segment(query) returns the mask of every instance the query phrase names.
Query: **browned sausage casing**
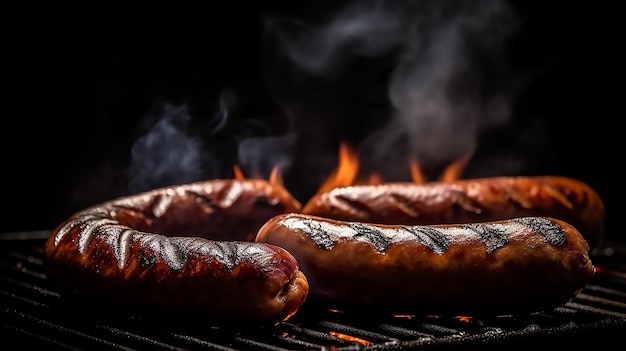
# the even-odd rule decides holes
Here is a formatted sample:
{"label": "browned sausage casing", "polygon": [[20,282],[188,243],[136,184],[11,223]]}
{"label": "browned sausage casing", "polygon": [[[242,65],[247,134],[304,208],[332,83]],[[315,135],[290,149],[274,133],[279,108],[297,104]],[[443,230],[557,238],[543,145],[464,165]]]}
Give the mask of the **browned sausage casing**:
{"label": "browned sausage casing", "polygon": [[595,271],[588,254],[589,246],[578,230],[564,221],[543,217],[527,217],[484,223],[420,226],[380,225],[332,220],[300,214],[285,214],[271,219],[260,229],[256,241],[284,247],[297,259],[310,284],[309,301],[318,301],[340,309],[374,312],[397,313],[418,313],[452,315],[493,315],[541,311],[564,304],[577,295],[589,282]]}
{"label": "browned sausage casing", "polygon": [[580,231],[591,246],[596,246],[601,240],[604,234],[605,218],[605,207],[599,195],[587,184],[571,178],[554,176],[544,176],[520,177],[497,177],[461,180],[449,183],[386,183],[378,185],[359,185],[337,188],[313,196],[303,208],[302,213],[341,220],[388,224],[428,225],[433,224],[455,224],[490,221],[529,216],[543,216],[561,219],[573,225]]}
{"label": "browned sausage casing", "polygon": [[293,256],[282,248],[267,244],[243,241],[255,233],[267,219],[282,213],[297,211],[300,206],[285,189],[270,184],[262,180],[214,180],[158,189],[137,195],[116,199],[84,210],[72,216],[53,230],[45,246],[44,262],[47,277],[67,291],[117,304],[170,313],[195,315],[226,321],[280,321],[291,317],[303,303],[308,292],[308,283]]}

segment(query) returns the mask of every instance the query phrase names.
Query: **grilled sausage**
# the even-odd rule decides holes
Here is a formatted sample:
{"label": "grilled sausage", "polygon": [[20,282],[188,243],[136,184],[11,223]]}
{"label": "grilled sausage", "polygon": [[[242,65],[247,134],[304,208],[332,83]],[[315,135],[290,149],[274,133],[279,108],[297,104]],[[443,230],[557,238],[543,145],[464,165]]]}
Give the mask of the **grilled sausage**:
{"label": "grilled sausage", "polygon": [[280,246],[288,250],[298,261],[310,285],[308,301],[322,303],[332,308],[359,311],[393,313],[415,313],[449,315],[493,315],[534,312],[553,308],[567,302],[581,291],[591,279],[595,271],[589,256],[589,246],[578,230],[564,221],[543,217],[527,217],[490,222],[455,225],[412,226],[396,225],[380,225],[332,220],[300,214],[284,214],[269,220],[259,231],[256,241]]}
{"label": "grilled sausage", "polygon": [[71,296],[87,297],[118,306],[183,315],[195,315],[217,320],[243,322],[250,321],[273,322],[287,319],[297,312],[308,292],[308,283],[293,256],[280,247],[245,240],[255,233],[267,219],[281,213],[297,211],[301,205],[284,189],[261,180],[230,180],[226,179],[194,183],[157,189],[137,195],[119,198],[80,211],[56,227],[45,244],[44,265],[47,277]]}
{"label": "grilled sausage", "polygon": [[497,177],[461,180],[449,183],[435,182],[422,184],[414,183],[385,183],[377,185],[359,185],[336,188],[316,195],[309,200],[303,208],[302,213],[340,220],[387,224],[426,225],[437,224],[455,224],[491,221],[530,216],[543,216],[561,219],[575,226],[584,236],[591,247],[599,244],[604,234],[605,218],[605,207],[599,195],[587,184],[572,178],[553,176],[520,177]]}

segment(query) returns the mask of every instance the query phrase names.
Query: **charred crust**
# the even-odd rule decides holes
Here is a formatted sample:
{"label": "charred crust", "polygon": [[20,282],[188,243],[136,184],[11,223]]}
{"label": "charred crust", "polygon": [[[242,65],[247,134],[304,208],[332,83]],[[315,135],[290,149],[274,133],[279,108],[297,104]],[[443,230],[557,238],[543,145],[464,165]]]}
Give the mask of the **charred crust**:
{"label": "charred crust", "polygon": [[450,190],[450,198],[452,202],[452,207],[455,212],[469,212],[475,214],[481,214],[484,210],[483,206],[477,201],[470,197],[466,193],[456,190]]}
{"label": "charred crust", "polygon": [[240,255],[238,254],[237,247],[234,242],[228,242],[216,241],[214,243],[215,249],[219,252],[215,256],[219,261],[227,267],[230,272],[236,266],[239,262]]}
{"label": "charred crust", "polygon": [[447,250],[449,245],[452,239],[440,230],[434,228],[423,226],[407,226],[403,227],[406,231],[416,236],[418,241],[429,248],[434,252],[438,254],[443,254]]}
{"label": "charred crust", "polygon": [[479,235],[482,240],[487,246],[487,252],[490,253],[500,248],[505,246],[508,242],[508,238],[506,232],[495,227],[493,225],[476,223],[471,223],[463,225],[463,227],[474,232]]}
{"label": "charred crust", "polygon": [[416,209],[411,199],[404,195],[400,194],[396,192],[394,192],[389,195],[394,202],[397,208],[402,212],[413,218],[419,218],[419,213]]}
{"label": "charred crust", "polygon": [[313,242],[319,247],[326,250],[331,250],[334,246],[335,242],[323,229],[320,224],[313,220],[304,220],[303,223],[308,229],[306,233]]}
{"label": "charred crust", "polygon": [[563,246],[566,242],[566,238],[565,234],[563,230],[559,225],[552,221],[546,218],[536,217],[526,217],[514,219],[516,222],[524,225],[530,228],[532,231],[542,235],[548,243],[558,246]]}
{"label": "charred crust", "polygon": [[372,209],[368,206],[364,202],[357,199],[352,199],[343,195],[338,195],[334,197],[339,203],[340,207],[346,207],[353,215],[356,214],[363,219],[371,218]]}
{"label": "charred crust", "polygon": [[137,253],[138,260],[141,268],[144,269],[148,269],[154,267],[157,261],[154,251],[150,249],[145,247],[140,247]]}
{"label": "charred crust", "polygon": [[354,236],[355,238],[362,237],[366,238],[368,242],[372,244],[380,254],[387,250],[391,243],[391,240],[387,237],[379,230],[371,226],[361,223],[354,222],[348,224],[349,227],[357,232]]}
{"label": "charred crust", "polygon": [[193,191],[187,190],[186,193],[192,196],[197,204],[212,211],[217,210],[218,206],[216,202],[212,197]]}

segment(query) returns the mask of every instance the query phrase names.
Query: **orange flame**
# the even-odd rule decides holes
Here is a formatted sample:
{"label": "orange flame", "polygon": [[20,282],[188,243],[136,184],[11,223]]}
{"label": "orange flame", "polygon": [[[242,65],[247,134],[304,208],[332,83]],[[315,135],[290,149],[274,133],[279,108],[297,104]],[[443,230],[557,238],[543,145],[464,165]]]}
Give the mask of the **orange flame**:
{"label": "orange flame", "polygon": [[382,183],[382,178],[380,174],[376,173],[372,173],[368,178],[366,184],[371,185],[377,185]]}
{"label": "orange flame", "polygon": [[239,166],[235,164],[234,166],[233,164],[233,170],[235,179],[240,180],[244,180],[246,179],[244,174],[243,173],[243,172]]}
{"label": "orange flame", "polygon": [[[348,186],[358,184],[377,185],[383,183],[382,176],[378,173],[374,172],[367,177],[362,179],[358,179],[359,169],[359,160],[356,151],[346,142],[341,142],[339,146],[339,151],[338,164],[336,168],[327,178],[318,189],[318,194],[324,192],[328,191],[334,188]],[[468,154],[453,162],[445,168],[439,178],[439,182],[450,183],[462,178],[461,177],[463,172],[471,157],[471,153]],[[411,178],[414,183],[422,184],[428,182],[428,180],[423,173],[419,164],[416,158],[410,159],[410,172]]]}
{"label": "orange flame", "polygon": [[446,167],[439,179],[442,182],[446,183],[450,183],[455,181],[461,178],[461,175],[470,159],[472,155],[468,154],[455,161]]}
{"label": "orange flame", "polygon": [[284,183],[283,180],[282,175],[278,166],[275,166],[272,170],[269,179],[269,183],[276,186],[283,187],[284,187]]}
{"label": "orange flame", "polygon": [[353,336],[341,333],[334,331],[329,331],[330,335],[347,341],[354,342],[358,343],[364,346],[369,346],[371,343],[369,341]]}
{"label": "orange flame", "polygon": [[[280,186],[284,186],[282,175],[278,166],[274,166],[272,170],[268,180],[270,184]],[[233,167],[234,178],[238,180],[243,180],[247,179],[242,170],[236,163]],[[253,173],[252,178],[257,179],[263,179],[263,178],[257,168],[253,167]]]}
{"label": "orange flame", "polygon": [[413,181],[413,182],[421,184],[426,182],[426,180],[420,168],[418,161],[414,158],[412,158],[410,164],[411,177]]}
{"label": "orange flame", "polygon": [[359,162],[357,154],[346,142],[341,142],[339,149],[339,159],[338,166],[322,184],[318,190],[318,193],[324,192],[336,187],[352,185],[357,177],[359,168]]}

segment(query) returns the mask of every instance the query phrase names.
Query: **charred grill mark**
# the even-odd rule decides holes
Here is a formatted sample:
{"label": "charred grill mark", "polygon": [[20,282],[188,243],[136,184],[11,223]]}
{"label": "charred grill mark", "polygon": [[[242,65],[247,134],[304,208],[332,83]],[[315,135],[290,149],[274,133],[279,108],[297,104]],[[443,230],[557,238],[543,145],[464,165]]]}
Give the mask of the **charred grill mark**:
{"label": "charred grill mark", "polygon": [[176,242],[167,236],[154,234],[147,235],[139,235],[140,246],[141,248],[138,255],[142,268],[149,268],[153,266],[157,263],[157,258],[159,255],[172,270],[179,270],[183,268],[186,260],[186,251]]}
{"label": "charred grill mark", "polygon": [[256,197],[254,201],[253,206],[257,207],[261,207],[277,209],[283,209],[285,208],[284,204],[281,203],[279,199],[275,197],[269,198],[268,196],[264,195],[260,195]]}
{"label": "charred grill mark", "polygon": [[544,184],[543,189],[546,193],[550,194],[552,198],[556,200],[565,208],[570,210],[574,208],[574,204],[568,199],[567,194],[566,194],[560,189],[554,186],[550,185],[545,185]]}
{"label": "charred grill mark", "polygon": [[453,204],[457,206],[464,211],[476,214],[479,214],[483,212],[483,206],[477,201],[473,199],[464,192],[456,190],[451,190],[450,195],[451,200]]}
{"label": "charred grill mark", "polygon": [[515,221],[528,227],[531,228],[532,231],[543,235],[547,242],[553,245],[560,246],[564,245],[566,241],[566,237],[564,231],[555,223],[545,218],[535,217],[516,218]]}
{"label": "charred grill mark", "polygon": [[116,224],[117,222],[111,219],[102,218],[100,219],[96,219],[82,227],[79,233],[78,238],[78,251],[82,254],[84,254],[86,249],[89,245],[97,230],[99,230],[101,226],[108,224]]}
{"label": "charred grill mark", "polygon": [[447,249],[451,241],[450,237],[445,235],[443,232],[437,229],[423,226],[407,226],[403,229],[416,236],[419,241],[423,244],[429,248],[434,252],[438,254],[444,253]]}
{"label": "charred grill mark", "polygon": [[201,194],[197,192],[189,190],[187,190],[186,193],[194,197],[196,203],[200,205],[202,207],[206,209],[211,213],[215,211],[218,207],[218,206],[216,202],[213,198],[208,196],[204,194]]}
{"label": "charred grill mark", "polygon": [[244,189],[241,182],[236,181],[225,183],[225,185],[218,193],[217,200],[218,198],[218,206],[224,208],[228,208],[234,204],[242,195],[244,191]]}
{"label": "charred grill mark", "polygon": [[239,247],[239,253],[238,251],[239,260],[248,260],[252,262],[263,270],[266,266],[266,263],[271,261],[274,256],[274,252],[269,250],[264,246],[257,245],[253,243],[242,243]]}
{"label": "charred grill mark", "polygon": [[382,253],[390,246],[391,242],[389,238],[385,236],[383,232],[368,225],[362,223],[358,223],[349,223],[348,226],[357,232],[354,236],[356,238],[363,237],[376,248],[378,252]]}
{"label": "charred grill mark", "polygon": [[306,233],[313,242],[319,247],[327,250],[331,250],[334,246],[334,242],[332,238],[324,231],[320,224],[312,220],[306,220],[302,221],[304,225],[307,229]]}
{"label": "charred grill mark", "polygon": [[419,212],[417,212],[412,203],[410,199],[404,195],[396,192],[391,192],[390,197],[397,208],[402,212],[413,218],[419,217]]}
{"label": "charred grill mark", "polygon": [[335,196],[334,199],[338,202],[337,206],[343,208],[350,213],[357,214],[361,218],[370,218],[372,210],[364,202],[350,198],[340,194]]}
{"label": "charred grill mark", "polygon": [[124,267],[128,258],[130,254],[130,249],[133,232],[133,230],[127,229],[122,231],[122,232],[119,236],[114,248],[114,252],[115,256],[118,261],[118,265],[121,269]]}
{"label": "charred grill mark", "polygon": [[159,246],[159,252],[163,253],[163,258],[169,267],[175,270],[181,270],[184,266],[186,259],[185,253],[176,243],[172,241],[168,238],[160,235]]}
{"label": "charred grill mark", "polygon": [[94,219],[101,218],[100,216],[92,215],[85,215],[75,219],[68,222],[60,228],[57,232],[55,236],[54,242],[55,246],[58,245],[61,240],[75,227],[80,226],[89,221]]}
{"label": "charred grill mark", "polygon": [[490,253],[506,245],[508,241],[507,234],[503,231],[493,226],[494,225],[475,223],[470,223],[463,226],[464,228],[472,231],[479,235],[482,240],[487,246],[487,252]]}
{"label": "charred grill mark", "polygon": [[[156,217],[154,217],[152,212],[149,212],[143,211],[137,208],[123,205],[113,204],[112,203],[111,208],[117,212],[123,212],[127,214],[131,214],[135,217],[141,218],[148,223],[149,223]],[[113,216],[118,217],[118,214]],[[106,215],[110,217],[109,213]]]}
{"label": "charred grill mark", "polygon": [[511,186],[504,189],[511,201],[517,204],[522,208],[529,209],[533,207],[532,203],[529,198],[528,194],[526,192],[522,192],[515,188]]}
{"label": "charred grill mark", "polygon": [[237,250],[236,244],[232,242],[221,241],[217,241],[213,243],[215,248],[215,258],[223,264],[230,270],[234,269],[238,265],[240,261],[240,256]]}
{"label": "charred grill mark", "polygon": [[174,198],[173,190],[169,189],[163,193],[156,195],[154,201],[150,204],[149,208],[151,212],[155,218],[159,218],[165,214],[169,208]]}

